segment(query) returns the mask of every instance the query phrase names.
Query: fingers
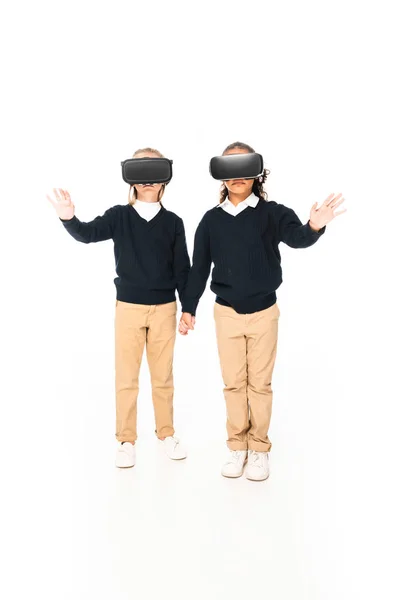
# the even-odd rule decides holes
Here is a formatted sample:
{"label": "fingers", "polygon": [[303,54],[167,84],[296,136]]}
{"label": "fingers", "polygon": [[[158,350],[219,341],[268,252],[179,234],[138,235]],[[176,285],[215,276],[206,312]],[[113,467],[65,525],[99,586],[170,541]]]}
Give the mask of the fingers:
{"label": "fingers", "polygon": [[188,333],[188,328],[186,324],[182,321],[179,322],[178,330],[181,335],[187,335]]}
{"label": "fingers", "polygon": [[67,190],[64,190],[60,188],[53,188],[53,190],[56,200],[54,200],[48,195],[46,195],[48,200],[49,200],[54,208],[58,208],[56,207],[60,205],[67,206],[73,206],[72,201],[70,195]]}
{"label": "fingers", "polygon": [[333,209],[335,209],[345,201],[345,199],[343,196],[341,199],[334,203],[333,201],[330,206]]}
{"label": "fingers", "polygon": [[339,200],[339,199],[343,198],[343,194],[342,193],[338,193],[329,204],[329,206],[335,205]]}
{"label": "fingers", "polygon": [[337,195],[333,194],[330,194],[326,199],[323,204],[329,207],[332,202],[336,202],[342,195],[342,193],[341,193]]}
{"label": "fingers", "polygon": [[181,334],[185,335],[187,334],[189,330],[194,330],[195,318],[194,316],[189,314],[190,313],[183,313],[180,319],[179,325],[178,329]]}
{"label": "fingers", "polygon": [[64,204],[69,205],[71,204],[71,199],[69,193],[65,190],[60,188],[59,190]]}
{"label": "fingers", "polygon": [[331,194],[327,197],[323,203],[323,205],[328,205],[330,201],[334,198],[335,194],[333,193]]}
{"label": "fingers", "polygon": [[190,317],[189,323],[186,319],[186,322],[183,318],[183,322],[187,328],[187,329],[191,330],[195,329],[194,328],[192,321],[192,318]]}
{"label": "fingers", "polygon": [[334,217],[336,217],[340,215],[341,214],[345,213],[348,210],[346,209],[341,209],[343,210],[336,212],[338,213],[334,213]]}
{"label": "fingers", "polygon": [[56,199],[58,202],[71,203],[71,199],[70,195],[67,190],[61,189],[63,188],[53,188],[54,196],[55,194]]}
{"label": "fingers", "polygon": [[182,317],[179,323],[179,331],[185,333],[187,333],[189,329],[189,327],[185,321],[184,321]]}
{"label": "fingers", "polygon": [[181,320],[182,324],[183,322],[187,328],[192,330],[194,329],[193,316],[189,313],[182,313]]}

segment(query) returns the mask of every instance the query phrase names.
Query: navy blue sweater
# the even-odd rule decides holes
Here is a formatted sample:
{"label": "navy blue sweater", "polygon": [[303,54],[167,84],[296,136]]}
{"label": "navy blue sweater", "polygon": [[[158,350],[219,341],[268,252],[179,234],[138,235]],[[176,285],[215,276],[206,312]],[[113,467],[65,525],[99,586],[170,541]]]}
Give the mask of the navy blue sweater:
{"label": "navy blue sweater", "polygon": [[77,240],[84,243],[96,242],[113,239],[116,270],[117,276],[114,280],[117,293],[117,299],[126,302],[142,304],[161,304],[174,301],[176,288],[181,302],[190,267],[190,261],[187,250],[184,226],[181,218],[162,207],[150,221],[145,221],[131,205],[115,205],[90,222],[82,222],[75,216],[69,220],[60,219],[68,232]]}
{"label": "navy blue sweater", "polygon": [[194,245],[192,266],[190,271],[182,307],[183,311],[195,315],[199,300],[204,291],[209,276],[212,262],[214,264],[210,288],[217,296],[217,301],[234,308],[237,313],[251,313],[262,310],[272,305],[276,300],[275,292],[282,282],[281,258],[278,246],[281,241],[294,248],[306,248],[315,243],[325,231],[325,226],[316,233],[307,222],[304,226],[293,210],[277,202],[260,199],[255,208],[249,206],[235,217],[218,206],[206,212],[196,230]]}

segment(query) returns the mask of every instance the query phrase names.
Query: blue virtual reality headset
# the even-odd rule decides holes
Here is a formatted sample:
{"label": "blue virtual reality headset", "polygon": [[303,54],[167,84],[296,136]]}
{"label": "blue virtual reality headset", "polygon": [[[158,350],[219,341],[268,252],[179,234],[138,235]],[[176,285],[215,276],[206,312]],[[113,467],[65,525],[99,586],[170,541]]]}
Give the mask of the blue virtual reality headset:
{"label": "blue virtual reality headset", "polygon": [[210,162],[209,169],[210,173],[214,179],[224,181],[234,179],[254,179],[262,175],[264,166],[263,165],[263,156],[257,153],[239,153],[213,157]]}
{"label": "blue virtual reality headset", "polygon": [[172,177],[172,160],[165,158],[156,158],[144,157],[142,158],[132,158],[121,162],[123,180],[130,185],[136,184],[155,183],[163,183],[168,184]]}

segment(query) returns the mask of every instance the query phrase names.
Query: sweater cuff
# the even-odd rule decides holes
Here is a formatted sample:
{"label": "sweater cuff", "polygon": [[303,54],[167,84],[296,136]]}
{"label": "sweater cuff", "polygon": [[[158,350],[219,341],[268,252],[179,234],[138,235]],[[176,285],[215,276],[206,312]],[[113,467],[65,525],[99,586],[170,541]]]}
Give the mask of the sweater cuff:
{"label": "sweater cuff", "polygon": [[194,317],[196,313],[197,303],[198,302],[185,300],[182,304],[182,310],[183,314],[185,312],[190,314]]}
{"label": "sweater cuff", "polygon": [[323,227],[317,231],[311,228],[310,223],[310,221],[308,221],[306,225],[311,233],[312,234],[317,237],[320,237],[324,232],[325,234],[326,226]]}
{"label": "sweater cuff", "polygon": [[73,224],[77,222],[78,220],[76,216],[75,215],[70,219],[61,219],[59,216],[59,220],[64,224],[69,224],[69,223]]}

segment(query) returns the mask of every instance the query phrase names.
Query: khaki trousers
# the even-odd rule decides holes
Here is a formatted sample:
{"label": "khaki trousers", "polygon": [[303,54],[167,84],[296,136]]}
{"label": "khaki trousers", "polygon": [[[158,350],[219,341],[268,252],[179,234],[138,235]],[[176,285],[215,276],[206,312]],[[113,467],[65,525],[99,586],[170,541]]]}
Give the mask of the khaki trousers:
{"label": "khaki trousers", "polygon": [[156,426],[156,434],[160,439],[174,434],[173,421],[173,356],[176,333],[176,321],[177,305],[176,301],[158,305],[147,305],[128,303],[117,300],[115,316],[115,380],[116,402],[116,440],[135,443],[137,436],[137,400],[139,389],[139,373],[145,344],[146,346],[147,359],[151,376],[152,394]]}
{"label": "khaki trousers", "polygon": [[251,450],[268,452],[272,446],[268,437],[273,395],[271,384],[277,349],[278,323],[280,312],[276,303],[267,309],[250,314],[239,314],[232,308],[215,303],[214,312],[218,350],[223,380],[225,385],[224,391],[227,413],[227,429],[228,437],[227,444],[230,450]]}

